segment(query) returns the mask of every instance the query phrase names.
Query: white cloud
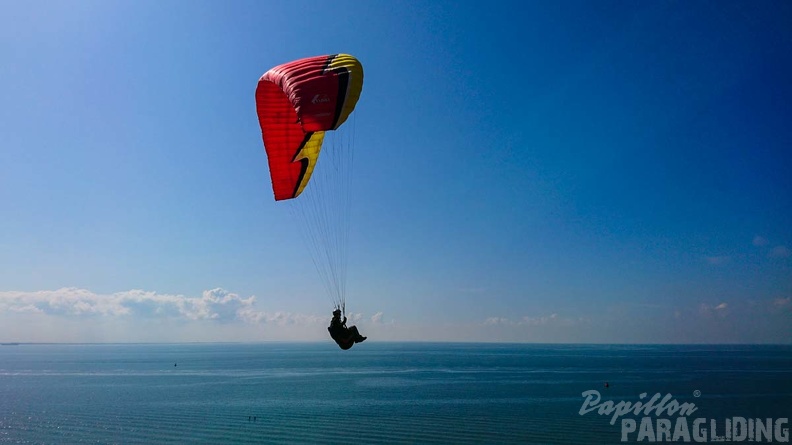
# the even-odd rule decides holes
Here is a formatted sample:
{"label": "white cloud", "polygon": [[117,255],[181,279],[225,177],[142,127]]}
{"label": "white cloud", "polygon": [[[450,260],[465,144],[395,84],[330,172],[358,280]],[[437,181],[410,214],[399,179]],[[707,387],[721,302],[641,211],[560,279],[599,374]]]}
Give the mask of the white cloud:
{"label": "white cloud", "polygon": [[12,312],[23,313],[43,313],[43,311],[37,307],[33,305],[28,305],[24,306],[19,306],[9,307],[8,310]]}
{"label": "white cloud", "polygon": [[568,326],[583,320],[581,319],[573,319],[560,317],[555,313],[549,315],[536,317],[525,316],[517,320],[512,320],[508,318],[500,317],[490,317],[484,320],[483,324],[493,326],[493,325],[514,326],[545,326],[549,325]]}
{"label": "white cloud", "polygon": [[493,317],[489,317],[484,321],[484,325],[495,325],[510,324],[514,324],[507,319],[508,318]]}
{"label": "white cloud", "polygon": [[714,306],[706,303],[702,303],[699,307],[699,311],[700,315],[707,317],[716,314],[724,316],[728,313],[727,309],[729,304],[722,302]]}
{"label": "white cloud", "polygon": [[375,324],[378,324],[382,322],[383,314],[383,312],[379,311],[381,312],[378,312],[371,317],[371,322]]}
{"label": "white cloud", "polygon": [[255,309],[256,297],[243,298],[238,295],[219,288],[204,291],[200,297],[190,297],[182,295],[162,294],[150,291],[134,290],[109,294],[97,294],[85,289],[73,288],[63,288],[52,291],[21,292],[13,291],[0,291],[0,312],[20,312],[79,317],[84,316],[161,318],[166,317],[181,318],[189,320],[211,320],[222,322],[238,320],[253,324],[264,323],[281,325],[326,323],[325,317],[284,312],[270,312]]}
{"label": "white cloud", "polygon": [[554,313],[549,316],[535,317],[523,317],[520,322],[520,324],[525,324],[530,326],[545,325],[549,323],[554,322],[558,320],[558,315]]}
{"label": "white cloud", "polygon": [[706,262],[711,265],[720,265],[728,263],[731,260],[730,256],[708,256],[710,257],[705,257]]}
{"label": "white cloud", "polygon": [[789,258],[792,253],[788,247],[784,246],[777,246],[773,248],[769,254],[769,257],[774,258]]}
{"label": "white cloud", "polygon": [[760,247],[768,244],[767,240],[761,236],[756,235],[758,236],[755,236],[752,242],[754,246]]}
{"label": "white cloud", "polygon": [[787,297],[785,298],[778,298],[774,300],[773,304],[777,307],[790,307],[791,304],[792,306],[792,297]]}

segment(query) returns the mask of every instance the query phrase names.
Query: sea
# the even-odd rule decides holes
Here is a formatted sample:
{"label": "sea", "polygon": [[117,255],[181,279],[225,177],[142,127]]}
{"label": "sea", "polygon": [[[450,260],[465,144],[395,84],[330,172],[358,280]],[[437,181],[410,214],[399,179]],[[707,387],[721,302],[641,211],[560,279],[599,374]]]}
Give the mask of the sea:
{"label": "sea", "polygon": [[599,444],[668,442],[789,443],[789,419],[792,415],[792,346],[478,344],[458,343],[390,343],[369,341],[343,352],[330,342],[313,343],[79,344],[8,344],[0,346],[0,443],[5,444],[235,444],[239,443],[306,444]]}

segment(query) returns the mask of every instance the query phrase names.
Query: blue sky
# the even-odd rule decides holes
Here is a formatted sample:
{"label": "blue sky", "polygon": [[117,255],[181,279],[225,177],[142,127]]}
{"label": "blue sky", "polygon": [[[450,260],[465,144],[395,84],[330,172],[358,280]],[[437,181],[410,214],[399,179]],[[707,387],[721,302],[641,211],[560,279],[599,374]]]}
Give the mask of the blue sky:
{"label": "blue sky", "polygon": [[791,342],[792,336],[792,124],[792,5],[788,2],[490,2],[323,2],[78,1],[5,3],[0,25],[0,281],[0,339],[10,341],[221,341],[322,340],[331,306],[287,209],[273,200],[253,98],[257,80],[270,67],[302,57],[343,52],[356,55],[366,70],[363,94],[345,131],[355,144],[347,305],[353,319],[374,340],[400,340],[653,343]]}

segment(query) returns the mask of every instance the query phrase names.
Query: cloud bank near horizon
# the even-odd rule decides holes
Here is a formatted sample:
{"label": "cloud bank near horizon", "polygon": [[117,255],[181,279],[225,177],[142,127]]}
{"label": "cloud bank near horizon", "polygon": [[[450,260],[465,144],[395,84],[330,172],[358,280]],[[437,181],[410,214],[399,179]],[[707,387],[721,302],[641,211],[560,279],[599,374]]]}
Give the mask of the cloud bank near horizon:
{"label": "cloud bank near horizon", "polygon": [[[28,291],[0,291],[0,341],[43,342],[161,342],[204,341],[300,341],[325,339],[330,314],[319,315],[261,308],[256,296],[244,297],[221,288],[203,291],[200,296],[189,296],[136,289],[106,294],[98,293],[83,288],[68,287],[55,290]],[[368,316],[361,313],[347,314],[351,323],[361,323],[365,325],[384,325],[382,311]]]}
{"label": "cloud bank near horizon", "polygon": [[132,290],[107,294],[98,294],[85,289],[75,288],[60,288],[62,289],[30,292],[8,291],[0,291],[0,312],[43,314],[57,316],[85,316],[161,318],[180,318],[190,321],[211,320],[219,322],[241,321],[254,324],[302,324],[325,323],[327,317],[294,313],[282,311],[264,311],[256,309],[256,296],[244,298],[220,288],[203,291],[201,297],[157,293],[152,291]]}
{"label": "cloud bank near horizon", "polygon": [[[0,291],[0,340],[46,342],[123,341],[298,341],[326,339],[329,316],[298,313],[280,310],[265,310],[258,305],[256,296],[244,297],[220,288],[206,290],[196,297],[139,290],[101,294],[78,288],[26,292],[16,291]],[[546,342],[551,343],[700,343],[792,342],[792,304],[789,296],[763,300],[691,302],[687,307],[664,307],[660,305],[632,304],[610,308],[600,313],[574,314],[550,311],[544,314],[516,315],[483,314],[479,319],[438,324],[422,324],[386,319],[382,311],[372,314],[348,313],[349,323],[361,326],[370,337],[385,340]]]}

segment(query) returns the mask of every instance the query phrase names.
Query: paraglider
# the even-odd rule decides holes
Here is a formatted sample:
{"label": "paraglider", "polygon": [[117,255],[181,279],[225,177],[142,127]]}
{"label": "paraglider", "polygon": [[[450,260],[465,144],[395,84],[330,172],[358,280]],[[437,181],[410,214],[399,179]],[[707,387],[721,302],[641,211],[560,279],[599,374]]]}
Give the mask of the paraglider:
{"label": "paraglider", "polygon": [[346,324],[347,318],[344,316],[343,320],[341,320],[341,310],[337,309],[333,311],[333,316],[328,330],[331,336],[341,349],[346,350],[352,347],[356,343],[360,343],[366,340],[368,338],[361,335],[356,326],[347,327]]}
{"label": "paraglider", "polygon": [[[268,163],[274,197],[276,201],[285,201],[300,226],[315,266],[339,314],[345,312],[346,276],[346,253],[350,210],[349,187],[352,158],[353,138],[344,141],[343,135],[336,137],[337,130],[347,121],[356,106],[362,90],[363,72],[361,63],[353,56],[346,54],[335,54],[295,60],[272,68],[259,79],[256,91],[257,112]],[[338,344],[343,350],[351,347],[349,339],[364,338],[354,328],[355,335],[346,335],[351,329],[340,323],[338,327],[330,326],[331,337],[343,339]],[[324,149],[323,165],[317,165],[324,145],[330,145]]]}

